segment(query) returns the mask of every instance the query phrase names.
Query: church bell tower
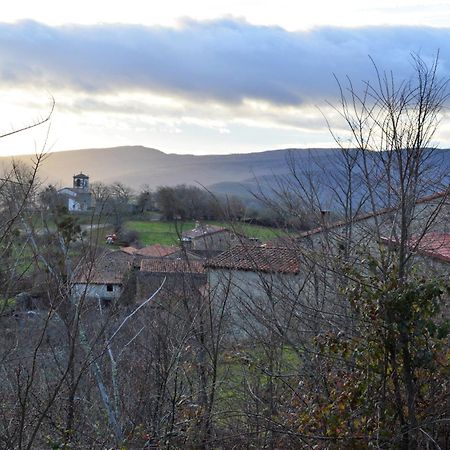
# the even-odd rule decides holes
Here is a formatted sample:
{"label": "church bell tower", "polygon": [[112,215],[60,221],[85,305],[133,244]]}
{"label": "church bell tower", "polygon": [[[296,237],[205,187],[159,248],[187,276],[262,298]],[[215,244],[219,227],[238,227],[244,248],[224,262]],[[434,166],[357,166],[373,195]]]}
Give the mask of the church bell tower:
{"label": "church bell tower", "polygon": [[78,174],[73,176],[73,188],[77,189],[81,189],[87,192],[89,191],[89,177],[81,172],[81,173]]}

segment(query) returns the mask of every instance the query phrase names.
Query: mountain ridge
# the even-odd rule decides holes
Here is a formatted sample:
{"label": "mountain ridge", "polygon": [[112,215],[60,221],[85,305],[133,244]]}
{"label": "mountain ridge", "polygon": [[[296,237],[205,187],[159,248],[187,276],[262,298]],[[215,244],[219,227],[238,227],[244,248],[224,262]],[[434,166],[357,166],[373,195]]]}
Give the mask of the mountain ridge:
{"label": "mountain ridge", "polygon": [[[212,155],[192,155],[169,153],[153,148],[135,145],[136,146],[120,146],[104,148],[80,149],[49,153],[40,169],[40,178],[46,184],[52,183],[61,186],[70,185],[74,174],[82,171],[90,176],[91,182],[111,183],[119,181],[136,189],[147,183],[152,189],[160,185],[191,184],[198,183],[205,186],[221,182],[241,182],[257,176],[285,173],[288,169],[286,157],[291,152],[306,154],[310,152],[333,152],[333,149],[272,149],[261,152]],[[13,157],[0,157],[0,163],[4,166],[12,159],[26,163],[30,163],[34,155],[20,155]]]}
{"label": "mountain ridge", "polygon": [[[54,184],[59,187],[72,185],[72,175],[81,171],[89,175],[91,182],[113,183],[118,181],[137,190],[146,185],[153,189],[161,185],[196,184],[217,189],[222,192],[228,188],[236,192],[240,190],[239,186],[248,186],[254,184],[254,178],[262,179],[290,173],[290,157],[293,156],[301,167],[320,171],[324,168],[333,171],[333,166],[336,162],[335,156],[340,152],[338,148],[297,148],[271,149],[260,152],[208,155],[202,155],[166,153],[158,149],[138,145],[113,147],[70,150],[50,153],[40,168],[39,177],[43,184]],[[12,159],[26,163],[31,162],[33,155],[21,155],[13,157],[0,157],[0,165],[6,166]],[[440,149],[436,151],[442,155],[448,166],[450,159],[450,149]]]}

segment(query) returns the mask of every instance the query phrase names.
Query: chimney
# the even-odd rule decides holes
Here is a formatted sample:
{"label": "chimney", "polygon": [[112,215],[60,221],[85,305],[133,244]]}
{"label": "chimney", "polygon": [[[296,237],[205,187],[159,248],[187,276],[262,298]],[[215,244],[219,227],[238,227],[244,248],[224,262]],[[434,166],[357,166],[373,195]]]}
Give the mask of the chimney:
{"label": "chimney", "polygon": [[320,210],[321,216],[322,226],[327,226],[329,225],[330,211],[331,210],[326,210],[322,209],[324,210]]}

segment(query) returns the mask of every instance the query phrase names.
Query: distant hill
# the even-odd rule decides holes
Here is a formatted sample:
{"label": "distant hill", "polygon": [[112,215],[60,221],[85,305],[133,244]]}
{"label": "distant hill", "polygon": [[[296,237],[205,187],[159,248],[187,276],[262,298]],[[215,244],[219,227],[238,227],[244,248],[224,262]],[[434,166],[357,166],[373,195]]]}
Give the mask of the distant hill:
{"label": "distant hill", "polygon": [[[61,186],[71,185],[73,175],[81,171],[89,175],[91,182],[111,183],[119,181],[137,190],[146,183],[151,189],[162,185],[191,184],[205,186],[218,193],[235,194],[243,196],[250,196],[249,191],[254,191],[260,188],[267,192],[277,184],[277,175],[289,174],[292,157],[296,162],[296,167],[301,170],[305,169],[314,174],[314,178],[321,189],[321,197],[331,202],[332,192],[339,181],[335,168],[339,151],[335,149],[288,149],[272,150],[256,153],[217,155],[190,155],[168,154],[156,149],[139,146],[124,146],[111,148],[75,150],[51,153],[41,167],[39,175],[44,184],[52,183]],[[450,168],[450,150],[444,149],[437,152],[434,161],[428,161],[439,168]],[[30,162],[31,156],[21,156],[14,159],[26,162]],[[0,164],[7,164],[11,158],[2,157]]]}
{"label": "distant hill", "polygon": [[[258,153],[219,155],[190,155],[168,154],[156,149],[139,146],[125,146],[112,148],[75,150],[51,153],[42,165],[40,172],[40,178],[46,183],[55,183],[60,186],[70,185],[74,174],[82,171],[90,176],[91,182],[100,181],[106,183],[120,181],[136,189],[147,183],[152,189],[160,185],[193,184],[199,184],[209,186],[224,182],[233,184],[247,181],[254,178],[268,175],[288,173],[288,167],[287,158],[290,153],[306,158],[311,152],[318,157],[332,154],[336,151],[332,149],[288,149],[267,151]],[[26,162],[31,161],[31,156],[25,155],[14,159]],[[0,163],[6,164],[11,158],[1,157]]]}

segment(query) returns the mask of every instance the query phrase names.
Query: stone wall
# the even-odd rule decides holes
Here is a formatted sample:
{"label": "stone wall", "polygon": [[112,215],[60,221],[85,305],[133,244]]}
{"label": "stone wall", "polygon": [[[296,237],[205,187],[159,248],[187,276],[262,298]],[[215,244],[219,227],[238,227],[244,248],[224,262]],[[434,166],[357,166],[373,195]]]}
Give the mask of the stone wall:
{"label": "stone wall", "polygon": [[205,285],[207,280],[205,274],[177,273],[147,272],[137,272],[136,287],[136,301],[140,303],[150,297],[161,285],[165,277],[166,279],[163,287],[164,295],[185,296],[198,295],[198,291],[200,287]]}
{"label": "stone wall", "polygon": [[88,284],[78,283],[73,285],[72,289],[72,293],[75,298],[79,299],[85,296],[86,298],[106,300],[114,300],[119,298],[122,293],[122,284]]}

